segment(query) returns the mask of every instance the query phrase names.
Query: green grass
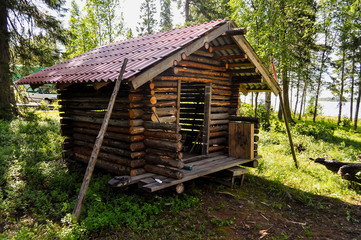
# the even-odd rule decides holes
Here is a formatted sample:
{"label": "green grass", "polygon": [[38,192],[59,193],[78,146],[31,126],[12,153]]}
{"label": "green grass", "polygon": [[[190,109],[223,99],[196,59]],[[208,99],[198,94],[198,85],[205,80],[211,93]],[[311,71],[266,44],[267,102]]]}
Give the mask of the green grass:
{"label": "green grass", "polygon": [[[260,131],[259,153],[264,157],[260,161],[260,166],[251,172],[256,176],[261,177],[298,190],[323,196],[334,197],[352,203],[361,201],[360,186],[341,179],[339,175],[333,173],[321,165],[313,163],[309,158],[326,157],[330,159],[336,159],[340,161],[353,162],[357,161],[357,157],[361,155],[361,134],[353,132],[350,128],[344,127],[338,127],[334,120],[330,119],[314,123],[308,120],[296,123],[291,128],[294,145],[302,144],[305,150],[296,154],[299,164],[299,169],[295,168],[287,136],[283,124],[279,122],[273,122],[270,131]],[[312,199],[301,199],[305,196],[294,196],[307,204],[312,204]]]}
{"label": "green grass", "polygon": [[[196,239],[217,237],[212,229],[207,232],[207,222],[202,213],[201,190],[194,186],[185,194],[178,196],[170,192],[150,194],[133,189],[122,191],[108,187],[107,182],[112,176],[103,172],[95,171],[88,192],[80,221],[75,223],[71,214],[84,174],[84,166],[78,165],[69,169],[61,157],[61,143],[63,139],[60,135],[58,118],[56,114],[43,113],[41,114],[28,114],[25,119],[18,119],[11,121],[0,121],[0,239],[73,239],[94,237],[111,232],[120,232],[131,238],[139,238],[143,236],[150,239],[166,238],[173,239],[177,238]],[[343,161],[357,161],[357,156],[361,155],[361,134],[352,132],[347,126],[338,127],[332,119],[325,119],[315,124],[307,120],[292,126],[293,137],[295,144],[302,144],[306,150],[297,154],[300,168],[296,170],[292,159],[288,141],[283,124],[274,120],[269,131],[260,131],[259,152],[263,157],[258,168],[250,171],[252,175],[247,178],[256,189],[260,178],[271,183],[267,187],[267,193],[292,198],[303,204],[317,206],[322,208],[322,204],[315,202],[312,194],[336,198],[351,203],[360,203],[360,186],[350,184],[325,168],[310,161],[309,157],[321,157],[325,156]],[[214,217],[209,222],[215,227],[233,225],[233,218],[221,219]],[[284,207],[281,202],[271,202],[271,206],[280,210]],[[221,208],[225,205],[221,202],[213,208]],[[349,213],[350,221],[354,220]]]}

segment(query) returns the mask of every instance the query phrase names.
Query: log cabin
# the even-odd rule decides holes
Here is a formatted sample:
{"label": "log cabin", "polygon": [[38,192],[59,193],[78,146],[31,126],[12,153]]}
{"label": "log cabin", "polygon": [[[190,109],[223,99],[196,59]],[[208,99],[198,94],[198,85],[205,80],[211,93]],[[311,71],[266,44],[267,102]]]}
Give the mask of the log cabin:
{"label": "log cabin", "polygon": [[281,89],[245,38],[246,29],[238,28],[233,21],[219,20],[138,37],[112,43],[99,47],[19,80],[16,84],[29,84],[34,88],[47,83],[56,84],[60,108],[61,134],[66,137],[62,145],[64,158],[87,163],[106,111],[110,96],[124,59],[128,58],[128,62],[99,155],[95,166],[117,175],[131,176],[131,183],[137,183],[142,188],[151,192],[184,182],[192,179],[236,166],[243,165],[256,167],[258,155],[257,144],[260,125],[258,118],[236,116],[241,94],[246,95],[250,92],[272,92],[278,96]]}

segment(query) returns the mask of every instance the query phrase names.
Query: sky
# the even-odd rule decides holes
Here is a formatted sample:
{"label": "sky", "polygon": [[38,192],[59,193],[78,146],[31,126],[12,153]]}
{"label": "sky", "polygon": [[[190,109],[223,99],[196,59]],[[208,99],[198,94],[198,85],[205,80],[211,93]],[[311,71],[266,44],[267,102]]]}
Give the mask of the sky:
{"label": "sky", "polygon": [[[141,3],[145,0],[120,0],[121,8],[121,13],[123,11],[124,21],[126,28],[131,28],[134,35],[137,35],[136,28],[138,25],[140,13],[140,9]],[[172,11],[173,16],[172,18],[173,22],[173,26],[184,23],[184,17],[181,12],[182,10],[177,8],[177,3],[171,1]],[[64,26],[68,26],[70,16],[71,0],[67,0],[65,7],[69,9],[64,19]],[[160,0],[155,0],[157,11],[156,18],[159,24],[160,6]],[[85,3],[85,0],[76,0],[81,10]]]}

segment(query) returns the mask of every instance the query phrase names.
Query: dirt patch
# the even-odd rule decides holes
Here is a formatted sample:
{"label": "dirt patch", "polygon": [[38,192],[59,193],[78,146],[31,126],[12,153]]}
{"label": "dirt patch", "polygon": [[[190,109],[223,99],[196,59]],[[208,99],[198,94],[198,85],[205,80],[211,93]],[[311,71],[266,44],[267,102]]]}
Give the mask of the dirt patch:
{"label": "dirt patch", "polygon": [[[179,212],[174,212],[171,208],[159,216],[159,223],[149,231],[134,232],[129,229],[96,238],[99,239],[231,239],[325,239],[344,240],[361,239],[361,202],[350,204],[334,198],[323,197],[295,190],[284,186],[282,192],[273,183],[256,177],[248,176],[245,181],[243,186],[232,189],[213,182],[209,178],[190,181],[185,184],[186,189],[185,194],[196,195],[201,202],[196,206]],[[173,193],[174,189],[168,189],[157,194],[165,196]]]}

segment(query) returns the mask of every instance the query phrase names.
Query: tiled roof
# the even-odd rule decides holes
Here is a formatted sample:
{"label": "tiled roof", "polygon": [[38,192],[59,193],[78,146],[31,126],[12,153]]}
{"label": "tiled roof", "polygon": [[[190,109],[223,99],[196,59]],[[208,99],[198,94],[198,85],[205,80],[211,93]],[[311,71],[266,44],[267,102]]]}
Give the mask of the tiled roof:
{"label": "tiled roof", "polygon": [[17,83],[22,84],[30,83],[34,84],[51,83],[62,83],[85,82],[115,81],[119,74],[122,63],[124,58],[128,58],[128,62],[123,79],[128,79],[134,76],[178,50],[186,46],[206,33],[211,31],[220,25],[224,24],[227,20],[219,20],[201,24],[180,28],[116,42],[96,48],[71,59],[65,61],[19,80]]}

